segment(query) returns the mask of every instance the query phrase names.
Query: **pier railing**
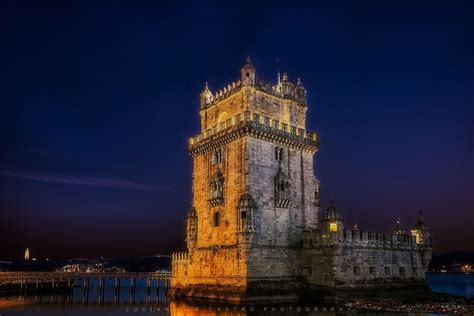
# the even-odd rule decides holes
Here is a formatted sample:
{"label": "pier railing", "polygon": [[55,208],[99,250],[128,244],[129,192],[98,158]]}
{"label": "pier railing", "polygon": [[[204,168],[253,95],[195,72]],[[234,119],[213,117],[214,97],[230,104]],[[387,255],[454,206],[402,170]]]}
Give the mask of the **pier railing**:
{"label": "pier railing", "polygon": [[171,272],[0,272],[0,282],[5,282],[27,280],[36,281],[36,279],[43,280],[57,280],[64,281],[76,279],[106,279],[110,280],[115,279],[125,279],[148,280],[161,280],[166,281],[171,279]]}
{"label": "pier railing", "polygon": [[7,295],[18,293],[20,298],[25,297],[29,293],[36,293],[36,295],[47,292],[52,294],[67,293],[72,294],[73,288],[78,287],[83,288],[83,304],[89,301],[89,288],[93,287],[99,289],[99,295],[98,299],[99,303],[104,303],[105,287],[115,287],[114,302],[118,303],[120,298],[121,288],[130,288],[130,302],[134,302],[137,288],[137,281],[146,281],[146,292],[147,302],[151,299],[152,288],[156,289],[158,296],[161,288],[166,295],[171,286],[171,272],[92,272],[88,273],[80,272],[0,272],[0,294]]}

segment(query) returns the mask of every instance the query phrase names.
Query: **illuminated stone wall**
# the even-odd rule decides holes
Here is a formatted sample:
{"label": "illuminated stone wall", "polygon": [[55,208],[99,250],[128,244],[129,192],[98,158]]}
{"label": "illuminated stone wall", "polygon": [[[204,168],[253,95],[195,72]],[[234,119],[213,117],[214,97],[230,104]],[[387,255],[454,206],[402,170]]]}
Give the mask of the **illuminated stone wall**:
{"label": "illuminated stone wall", "polygon": [[[207,84],[201,95],[201,132],[188,140],[189,151],[193,159],[193,203],[187,223],[187,252],[173,255],[172,294],[234,300],[284,298],[297,298],[302,289],[362,287],[371,285],[423,281],[426,266],[421,263],[421,249],[410,235],[386,235],[344,230],[340,216],[332,213],[326,219],[337,218],[337,224],[326,221],[319,226],[318,215],[320,202],[318,181],[314,175],[313,157],[320,145],[317,135],[306,130],[306,91],[299,80],[296,85],[290,83],[286,74],[280,84],[272,85],[256,79],[254,66],[248,60],[241,71],[241,79],[212,94]],[[432,251],[426,247],[424,263],[428,262]]]}
{"label": "illuminated stone wall", "polygon": [[[209,151],[196,156],[194,159],[193,184],[193,192],[194,196],[193,203],[198,215],[198,233],[197,247],[209,247],[213,245],[235,245],[237,241],[236,231],[237,215],[236,206],[239,199],[245,190],[244,176],[245,168],[245,151],[246,143],[244,138],[239,138],[224,146],[219,147],[222,151],[222,163],[212,163],[212,156],[215,151]],[[209,184],[212,178],[218,171],[224,176],[223,191],[223,203],[215,206],[210,205],[208,201],[209,197]],[[213,214],[218,211],[220,215],[220,222],[218,226],[214,228],[213,221]]]}
{"label": "illuminated stone wall", "polygon": [[388,234],[368,232],[356,230],[341,230],[334,232],[327,232],[321,229],[317,229],[305,232],[303,257],[301,262],[303,274],[309,285],[324,287],[351,288],[357,287],[359,288],[376,287],[380,285],[386,286],[391,284],[399,286],[408,283],[423,282],[426,268],[422,260],[423,251],[417,243],[415,237],[408,234]]}
{"label": "illuminated stone wall", "polygon": [[[271,280],[278,285],[281,280],[294,280],[301,275],[299,265],[293,264],[299,260],[300,252],[298,248],[302,242],[302,230],[317,227],[317,211],[315,190],[319,190],[319,184],[314,175],[313,166],[313,154],[317,151],[318,143],[316,135],[305,130],[306,108],[306,92],[299,82],[298,89],[285,78],[284,84],[273,87],[261,81],[246,78],[244,68],[241,79],[212,94],[207,86],[201,94],[201,133],[189,140],[189,147],[193,162],[193,205],[197,218],[196,237],[189,237],[188,253],[174,255],[172,284],[175,291],[185,295],[215,297],[245,296],[250,283],[260,280]],[[286,200],[279,204],[275,200],[275,181],[279,172],[284,174],[288,185],[285,189]],[[255,209],[247,211],[244,219],[239,204],[246,195]],[[223,180],[222,192],[213,193],[213,181],[221,176]],[[274,152],[281,149],[281,157],[277,159]],[[219,212],[219,222],[217,226],[215,213]],[[216,152],[220,153],[220,158],[216,159]]]}

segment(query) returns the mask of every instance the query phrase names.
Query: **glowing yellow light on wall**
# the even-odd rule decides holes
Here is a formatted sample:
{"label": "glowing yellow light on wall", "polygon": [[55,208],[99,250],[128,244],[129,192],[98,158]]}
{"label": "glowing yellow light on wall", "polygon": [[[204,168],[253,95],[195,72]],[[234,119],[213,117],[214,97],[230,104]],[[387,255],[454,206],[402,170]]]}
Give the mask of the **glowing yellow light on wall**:
{"label": "glowing yellow light on wall", "polygon": [[224,112],[220,114],[218,118],[218,123],[220,123],[226,121],[228,118],[228,113],[226,112]]}
{"label": "glowing yellow light on wall", "polygon": [[415,236],[416,242],[418,244],[422,243],[421,237],[419,231],[417,230],[412,230],[411,232],[412,236]]}
{"label": "glowing yellow light on wall", "polygon": [[338,227],[337,223],[330,223],[330,227],[329,227],[331,232],[336,232],[338,231]]}

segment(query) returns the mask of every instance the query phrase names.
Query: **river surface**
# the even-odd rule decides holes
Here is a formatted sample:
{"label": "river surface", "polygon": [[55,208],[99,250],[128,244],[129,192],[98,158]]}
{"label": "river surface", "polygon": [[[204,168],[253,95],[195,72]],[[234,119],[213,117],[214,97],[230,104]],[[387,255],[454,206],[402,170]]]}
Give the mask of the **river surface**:
{"label": "river surface", "polygon": [[[75,288],[71,296],[58,296],[44,295],[39,297],[32,294],[23,299],[30,303],[13,309],[0,311],[0,316],[15,315],[19,316],[36,315],[54,315],[58,316],[81,315],[128,315],[132,313],[145,316],[152,315],[170,315],[174,316],[189,315],[303,315],[375,315],[383,316],[396,315],[416,315],[407,313],[394,313],[382,312],[364,313],[352,311],[346,308],[318,303],[311,303],[277,304],[273,303],[250,306],[227,305],[223,303],[208,302],[187,302],[168,299],[163,288],[155,288],[150,292],[146,292],[146,281],[137,281],[137,288],[134,298],[129,288],[123,286],[117,303],[114,288],[112,284],[106,288],[103,299],[103,303],[99,304],[99,288],[91,285],[88,297],[84,297],[83,288]],[[442,292],[474,298],[474,274],[456,274],[444,273],[442,274],[427,274],[426,281],[435,292]],[[18,297],[12,297],[11,300],[18,300]],[[428,314],[415,314],[419,315],[430,315]]]}
{"label": "river surface", "polygon": [[474,273],[469,274],[455,273],[430,273],[426,275],[426,281],[433,291],[438,292],[443,292],[451,294],[474,298]]}

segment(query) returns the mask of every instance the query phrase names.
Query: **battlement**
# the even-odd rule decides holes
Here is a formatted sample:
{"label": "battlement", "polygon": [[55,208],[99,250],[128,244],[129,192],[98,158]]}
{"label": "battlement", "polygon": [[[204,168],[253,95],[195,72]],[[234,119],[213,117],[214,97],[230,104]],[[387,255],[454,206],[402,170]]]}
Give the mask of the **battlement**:
{"label": "battlement", "polygon": [[388,249],[397,248],[404,248],[413,249],[417,248],[416,237],[408,234],[396,234],[380,233],[346,229],[339,232],[330,232],[326,234],[321,232],[321,230],[317,229],[311,232],[311,244],[307,246],[315,247],[339,244],[343,246],[361,247],[372,248],[384,248]]}
{"label": "battlement", "polygon": [[242,84],[243,83],[239,80],[231,83],[226,86],[222,89],[219,90],[214,93],[210,91],[206,82],[206,89],[202,92],[201,97],[201,110],[206,109],[210,107],[227,98],[237,92],[241,90]]}
{"label": "battlement", "polygon": [[[276,85],[257,78],[253,86],[260,91],[262,91],[276,97],[284,99],[290,99],[301,105],[306,105],[306,91],[302,86],[299,80],[296,86],[288,80]],[[201,101],[201,109],[206,109],[229,97],[239,91],[240,91],[243,86],[241,79],[228,84],[214,93],[212,93],[206,86],[205,94]]]}
{"label": "battlement", "polygon": [[301,105],[306,105],[306,90],[302,87],[301,82],[299,79],[296,85],[288,81],[285,81],[279,84],[274,85],[270,83],[264,81],[257,78],[255,87],[259,90],[280,98],[286,99],[290,99],[296,102]]}
{"label": "battlement", "polygon": [[307,147],[315,151],[319,146],[319,139],[316,133],[307,131],[304,129],[289,125],[259,114],[247,111],[230,118],[225,121],[215,125],[207,130],[188,140],[188,145],[191,152],[193,152],[200,147],[219,137],[228,135],[243,129],[246,131],[254,133],[253,135],[264,137],[273,137],[278,139],[286,144],[291,145]]}

